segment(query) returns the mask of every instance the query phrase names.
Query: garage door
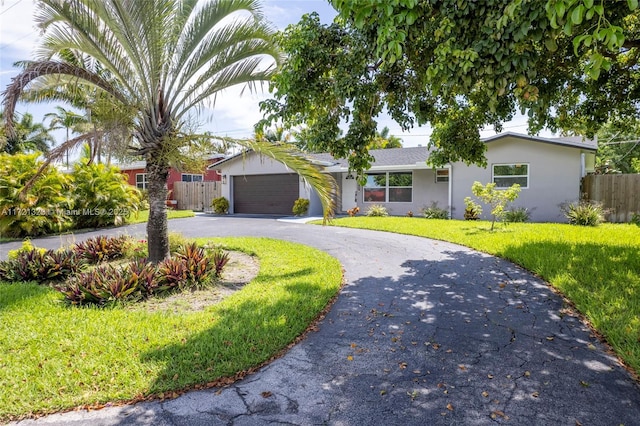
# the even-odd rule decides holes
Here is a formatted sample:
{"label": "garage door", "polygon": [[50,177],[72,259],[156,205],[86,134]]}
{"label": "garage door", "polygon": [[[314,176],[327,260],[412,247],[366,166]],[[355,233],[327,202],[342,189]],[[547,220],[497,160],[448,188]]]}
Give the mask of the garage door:
{"label": "garage door", "polygon": [[294,202],[299,196],[299,182],[297,174],[275,174],[273,175],[258,175],[234,176],[233,183],[233,205],[234,213],[263,214],[274,214],[291,215]]}

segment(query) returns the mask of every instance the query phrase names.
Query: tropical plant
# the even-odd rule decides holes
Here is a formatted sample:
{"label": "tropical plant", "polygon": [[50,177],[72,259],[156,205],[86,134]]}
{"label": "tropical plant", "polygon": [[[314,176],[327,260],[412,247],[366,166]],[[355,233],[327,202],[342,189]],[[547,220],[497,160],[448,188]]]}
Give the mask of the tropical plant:
{"label": "tropical plant", "polygon": [[141,194],[138,189],[128,184],[126,176],[120,172],[118,168],[101,164],[76,164],[73,171],[74,191],[75,206],[79,214],[74,215],[76,228],[101,227],[113,225],[119,226],[123,224],[130,214],[137,211],[141,202]]}
{"label": "tropical plant", "polygon": [[100,235],[75,244],[73,249],[80,257],[85,259],[91,263],[100,263],[124,257],[128,250],[128,248],[132,243],[131,237],[125,236],[112,237]]}
{"label": "tropical plant", "polygon": [[368,149],[381,149],[402,148],[402,140],[398,137],[390,134],[389,128],[385,126],[381,131],[376,133],[372,140],[371,140],[367,146]]}
{"label": "tropical plant", "polygon": [[[16,237],[34,236],[54,232],[59,232],[69,229],[73,222],[67,211],[73,208],[73,198],[71,194],[71,177],[63,174],[53,167],[49,166],[42,168],[42,162],[38,160],[40,153],[11,155],[4,153],[0,153],[0,235],[7,237]],[[22,192],[26,185],[31,187],[27,192]],[[38,177],[36,172],[40,167],[41,172]]]}
{"label": "tropical plant", "polygon": [[[8,138],[15,136],[12,119],[18,98],[31,82],[52,75],[64,76],[59,87],[65,90],[89,83],[116,105],[132,112],[134,133],[138,145],[135,152],[146,160],[150,209],[147,225],[149,260],[155,264],[169,256],[166,207],[167,192],[166,183],[171,162],[179,160],[182,148],[190,142],[184,130],[200,106],[223,90],[236,85],[245,85],[252,89],[256,82],[270,80],[280,59],[280,53],[272,41],[272,30],[263,19],[256,0],[218,0],[207,2],[192,0],[114,0],[107,2],[87,2],[79,0],[41,0],[35,20],[43,32],[37,58],[20,73],[6,89],[4,101]],[[306,179],[317,191],[328,216],[335,185],[331,177],[322,173],[306,159],[296,155],[292,148],[246,140],[238,142],[253,150],[265,153],[279,160]],[[69,50],[85,61],[96,63],[94,68],[84,67],[58,58]],[[81,136],[59,146],[48,159],[61,155],[68,147],[86,139]]]}
{"label": "tropical plant", "polygon": [[383,206],[378,204],[375,204],[370,206],[366,213],[366,216],[373,217],[384,217],[388,216],[388,212],[386,208],[386,207]]}
{"label": "tropical plant", "polygon": [[464,217],[465,220],[478,220],[482,212],[482,207],[477,203],[470,197],[465,197],[464,202],[465,206]]}
{"label": "tropical plant", "polygon": [[488,183],[483,186],[480,182],[475,181],[472,186],[472,193],[481,200],[491,207],[491,213],[492,217],[491,230],[493,230],[496,220],[501,220],[504,216],[506,207],[509,202],[513,202],[519,196],[520,190],[520,184],[513,184],[511,187],[502,189],[496,189],[496,182]]}
{"label": "tropical plant", "polygon": [[445,209],[438,207],[438,202],[432,202],[431,206],[423,209],[423,213],[425,218],[430,219],[449,219],[449,212]]}
{"label": "tropical plant", "polygon": [[[14,137],[8,138],[5,131],[0,132],[0,152],[5,152],[10,154],[34,152],[42,152],[47,153],[55,141],[52,135],[49,134],[49,130],[41,123],[34,122],[33,116],[28,113],[24,113],[19,121],[15,125]],[[4,121],[4,115],[0,112],[0,121]]]}
{"label": "tropical plant", "polygon": [[504,221],[511,223],[520,223],[529,221],[530,217],[530,213],[528,209],[524,207],[519,207],[517,208],[510,208],[504,212]]}
{"label": "tropical plant", "polygon": [[[60,106],[55,106],[55,112],[48,113],[44,115],[44,119],[50,119],[49,126],[50,130],[66,129],[66,137],[65,142],[69,142],[70,130],[74,133],[81,129],[81,125],[85,125],[89,122],[85,117],[71,110],[67,110]],[[66,159],[66,167],[69,168],[69,149],[67,149],[65,153]]]}
{"label": "tropical plant", "polygon": [[213,209],[216,214],[227,214],[229,209],[229,201],[224,197],[218,197],[214,199],[213,198],[211,206],[213,207]]}
{"label": "tropical plant", "polygon": [[570,224],[574,225],[589,226],[596,226],[603,222],[604,222],[606,212],[602,205],[602,204],[596,202],[580,201],[561,206],[561,209]]}
{"label": "tropical plant", "polygon": [[296,216],[302,216],[307,214],[309,207],[310,202],[309,199],[301,198],[299,198],[295,200],[292,210],[292,213]]}

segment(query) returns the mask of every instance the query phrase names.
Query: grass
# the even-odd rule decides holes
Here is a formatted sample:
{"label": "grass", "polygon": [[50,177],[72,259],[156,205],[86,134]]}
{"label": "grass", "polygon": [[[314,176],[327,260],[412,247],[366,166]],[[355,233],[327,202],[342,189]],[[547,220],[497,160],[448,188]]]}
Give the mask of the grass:
{"label": "grass", "polygon": [[[127,220],[127,224],[147,223],[149,215],[149,210],[140,210],[142,211],[132,213]],[[167,219],[174,219],[194,217],[195,213],[191,210],[175,210],[167,209]]]}
{"label": "grass", "polygon": [[[231,377],[267,361],[296,339],[325,307],[341,286],[341,268],[337,260],[322,252],[302,245],[269,239],[245,238],[212,239],[227,249],[238,250],[257,255],[261,264],[259,274],[253,281],[219,303],[197,312],[148,311],[121,307],[106,309],[70,307],[63,303],[61,295],[50,288],[34,284],[0,283],[0,421],[63,410],[84,405],[98,405],[113,401],[135,400],[152,395],[163,397],[179,390],[210,383],[222,378]],[[199,239],[200,244],[212,240]]]}
{"label": "grass", "polygon": [[490,222],[481,222],[393,217],[354,217],[333,220],[331,225],[386,231],[425,237],[457,243],[513,261],[540,276],[565,295],[575,306],[606,339],[617,353],[636,373],[640,373],[640,227],[627,224],[604,224],[597,227],[585,227],[562,224],[540,223],[516,223],[498,227],[490,232]]}

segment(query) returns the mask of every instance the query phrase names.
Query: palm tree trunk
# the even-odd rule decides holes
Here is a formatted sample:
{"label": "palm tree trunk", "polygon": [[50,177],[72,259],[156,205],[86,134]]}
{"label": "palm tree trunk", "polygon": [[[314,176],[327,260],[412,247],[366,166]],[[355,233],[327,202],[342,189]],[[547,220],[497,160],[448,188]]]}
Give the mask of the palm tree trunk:
{"label": "palm tree trunk", "polygon": [[169,243],[166,206],[167,188],[166,184],[169,171],[169,166],[166,161],[160,156],[154,157],[153,153],[149,153],[146,157],[147,184],[148,196],[150,206],[149,217],[147,224],[147,230],[149,261],[156,264],[169,257]]}

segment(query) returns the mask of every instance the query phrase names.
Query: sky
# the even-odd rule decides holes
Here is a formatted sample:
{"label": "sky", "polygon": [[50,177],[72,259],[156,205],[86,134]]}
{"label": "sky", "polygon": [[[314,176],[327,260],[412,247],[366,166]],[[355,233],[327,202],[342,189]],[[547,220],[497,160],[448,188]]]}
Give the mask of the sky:
{"label": "sky", "polygon": [[[4,90],[19,70],[12,65],[17,61],[30,59],[39,37],[39,32],[33,23],[34,0],[0,0],[0,92]],[[241,138],[253,135],[253,127],[262,117],[258,104],[269,96],[265,87],[264,92],[254,94],[246,92],[240,97],[239,90],[230,90],[217,98],[215,109],[206,111],[200,118],[201,131],[210,131],[217,135]],[[262,9],[267,19],[278,29],[283,29],[290,24],[297,23],[303,14],[317,11],[323,23],[330,23],[337,13],[326,0],[263,0]],[[378,118],[379,128],[388,127],[391,134],[401,138],[405,147],[427,145],[431,131],[428,126],[413,129],[404,133],[395,122],[386,115]],[[44,114],[52,111],[57,104],[18,104],[17,113],[32,113],[37,121],[42,121]],[[505,125],[503,131],[527,133],[526,119],[520,116]],[[491,129],[485,129],[480,136],[487,137],[496,133]],[[59,132],[54,134],[59,143],[64,140],[64,134]],[[543,132],[540,136],[551,136]]]}

